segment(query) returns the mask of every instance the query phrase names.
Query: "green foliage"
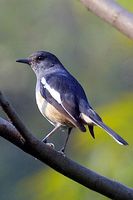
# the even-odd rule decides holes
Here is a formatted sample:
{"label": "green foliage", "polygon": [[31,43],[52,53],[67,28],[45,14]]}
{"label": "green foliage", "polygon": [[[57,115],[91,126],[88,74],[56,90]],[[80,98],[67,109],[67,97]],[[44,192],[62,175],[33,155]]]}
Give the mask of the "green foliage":
{"label": "green foliage", "polygon": [[128,0],[117,0],[118,3],[129,11],[132,12],[133,10],[133,2]]}

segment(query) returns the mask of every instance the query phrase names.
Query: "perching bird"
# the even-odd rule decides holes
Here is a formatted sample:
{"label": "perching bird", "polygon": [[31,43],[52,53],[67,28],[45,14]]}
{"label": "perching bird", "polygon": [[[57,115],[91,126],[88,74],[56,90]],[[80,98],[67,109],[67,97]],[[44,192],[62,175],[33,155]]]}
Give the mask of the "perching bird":
{"label": "perching bird", "polygon": [[121,137],[110,128],[106,125],[104,123],[100,117],[94,110],[88,101],[85,93],[82,87],[78,81],[68,72],[56,56],[48,52],[44,51],[37,51],[27,58],[23,59],[19,59],[15,62],[25,63],[31,66],[36,75],[37,79],[36,88],[36,101],[39,109],[42,114],[50,123],[54,125],[54,128],[42,141],[47,142],[48,137],[54,133],[58,129],[61,127],[68,127],[68,134],[64,146],[62,150],[64,152],[71,131],[73,127],[79,128],[82,132],[86,132],[86,124],[88,127],[91,135],[95,139],[94,132],[94,125],[98,126],[105,130],[108,134],[120,144],[123,145],[128,145],[128,143]]}

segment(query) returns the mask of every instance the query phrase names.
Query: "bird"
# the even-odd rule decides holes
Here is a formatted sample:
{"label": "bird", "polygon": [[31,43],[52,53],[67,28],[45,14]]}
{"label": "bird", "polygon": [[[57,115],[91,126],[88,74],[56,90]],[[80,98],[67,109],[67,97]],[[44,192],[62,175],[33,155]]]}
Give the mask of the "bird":
{"label": "bird", "polygon": [[16,60],[16,62],[27,64],[31,67],[35,74],[37,79],[35,92],[36,96],[36,102],[41,113],[54,127],[44,138],[42,141],[47,144],[47,139],[53,134],[61,127],[67,130],[67,136],[65,142],[61,151],[65,153],[66,146],[71,132],[73,128],[78,128],[81,132],[86,132],[88,126],[88,128],[92,137],[95,138],[94,131],[94,127],[95,125],[101,128],[113,138],[117,142],[122,145],[129,145],[125,140],[109,127],[105,124],[101,118],[93,108],[88,100],[84,90],[80,83],[74,77],[64,66],[57,57],[53,54],[49,52],[45,51],[36,51],[26,58]]}

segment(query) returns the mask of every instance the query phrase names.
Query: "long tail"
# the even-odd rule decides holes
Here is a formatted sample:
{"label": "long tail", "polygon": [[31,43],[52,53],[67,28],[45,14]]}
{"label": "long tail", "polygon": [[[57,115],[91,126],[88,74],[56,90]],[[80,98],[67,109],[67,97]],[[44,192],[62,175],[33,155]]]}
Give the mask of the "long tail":
{"label": "long tail", "polygon": [[[94,124],[105,130],[115,141],[122,145],[128,145],[128,143],[120,136],[105,124],[104,124],[99,116],[94,110],[91,109],[87,110],[87,114],[83,114],[82,112],[81,117],[88,125],[90,131],[90,125],[91,127],[93,123]],[[92,131],[91,130],[91,135],[94,136],[94,132]]]}

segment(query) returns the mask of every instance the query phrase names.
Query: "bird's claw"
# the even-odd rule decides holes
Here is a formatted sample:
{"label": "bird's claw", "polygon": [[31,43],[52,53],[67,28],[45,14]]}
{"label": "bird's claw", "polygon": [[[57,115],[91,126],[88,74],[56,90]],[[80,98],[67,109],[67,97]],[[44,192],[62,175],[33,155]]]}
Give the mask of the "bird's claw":
{"label": "bird's claw", "polygon": [[45,143],[46,145],[53,149],[55,149],[55,145],[52,143]]}
{"label": "bird's claw", "polygon": [[55,149],[55,145],[53,143],[49,143],[48,144],[47,139],[44,138],[42,141],[44,143],[48,146],[54,149]]}
{"label": "bird's claw", "polygon": [[62,148],[61,148],[58,152],[64,156],[67,156],[65,155],[65,151],[64,147]]}
{"label": "bird's claw", "polygon": [[43,142],[46,144],[47,144],[47,139],[44,138],[42,141]]}

